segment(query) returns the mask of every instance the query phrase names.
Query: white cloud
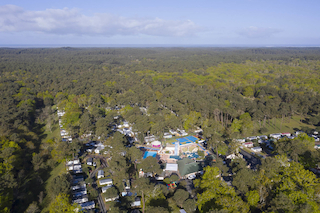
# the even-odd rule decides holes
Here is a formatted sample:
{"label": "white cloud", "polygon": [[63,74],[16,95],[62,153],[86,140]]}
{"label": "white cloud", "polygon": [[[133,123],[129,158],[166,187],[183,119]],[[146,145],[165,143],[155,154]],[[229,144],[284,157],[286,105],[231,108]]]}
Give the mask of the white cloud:
{"label": "white cloud", "polygon": [[128,35],[137,35],[141,34],[155,36],[168,36],[181,37],[194,35],[201,29],[195,23],[189,20],[166,20],[158,18],[131,18],[102,13],[98,13],[91,16],[82,15],[80,10],[76,9],[62,8],[64,9],[47,9],[43,11],[27,11],[20,7],[13,5],[7,5],[3,6],[0,6],[0,32],[34,32],[54,34],[65,35],[97,35],[101,36]]}
{"label": "white cloud", "polygon": [[251,26],[247,28],[245,28],[237,32],[240,35],[249,38],[262,38],[271,37],[271,36],[280,32],[281,32],[281,30],[273,28],[267,28]]}

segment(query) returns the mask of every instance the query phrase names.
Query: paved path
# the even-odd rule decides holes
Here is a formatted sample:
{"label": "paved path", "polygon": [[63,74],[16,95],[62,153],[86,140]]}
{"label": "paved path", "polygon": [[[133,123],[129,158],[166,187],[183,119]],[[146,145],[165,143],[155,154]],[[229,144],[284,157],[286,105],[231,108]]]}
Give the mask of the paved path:
{"label": "paved path", "polygon": [[98,167],[90,173],[89,177],[92,178],[94,177],[97,171],[106,167],[107,167],[107,163],[104,157],[100,158],[101,165],[102,166]]}
{"label": "paved path", "polygon": [[192,198],[193,198],[193,193],[192,192],[194,188],[193,181],[193,180],[186,179],[186,184],[187,182],[186,187],[187,191],[188,191]]}
{"label": "paved path", "polygon": [[91,172],[89,178],[91,178],[95,181],[92,184],[93,188],[97,190],[98,194],[98,201],[100,208],[100,209],[102,213],[106,213],[107,212],[106,208],[105,203],[101,195],[100,189],[98,187],[95,179],[96,179],[95,175],[97,171],[104,168],[108,166],[106,161],[105,157],[101,156],[90,155],[89,157],[98,158],[100,159],[101,164],[102,165]]}
{"label": "paved path", "polygon": [[98,199],[97,197],[99,205],[99,206],[102,213],[106,213],[107,212],[106,208],[105,203],[102,197],[99,189],[95,180],[92,184],[93,188],[97,190],[98,194]]}

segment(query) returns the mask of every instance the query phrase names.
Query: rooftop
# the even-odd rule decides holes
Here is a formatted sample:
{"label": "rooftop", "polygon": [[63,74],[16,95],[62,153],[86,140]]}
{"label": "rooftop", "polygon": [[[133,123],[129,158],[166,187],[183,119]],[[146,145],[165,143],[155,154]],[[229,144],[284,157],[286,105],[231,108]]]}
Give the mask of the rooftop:
{"label": "rooftop", "polygon": [[188,158],[184,158],[182,159],[177,161],[180,175],[182,176],[186,176],[185,175],[201,171],[202,169],[201,165],[192,160]]}

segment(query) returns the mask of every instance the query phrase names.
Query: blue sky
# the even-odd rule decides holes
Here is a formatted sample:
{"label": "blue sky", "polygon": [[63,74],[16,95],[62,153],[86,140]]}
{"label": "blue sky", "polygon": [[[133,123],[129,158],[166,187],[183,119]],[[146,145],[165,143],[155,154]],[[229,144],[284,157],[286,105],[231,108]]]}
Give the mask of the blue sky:
{"label": "blue sky", "polygon": [[319,25],[320,15],[318,11],[320,7],[320,1],[314,0],[208,0],[189,1],[167,0],[157,1],[135,0],[100,1],[66,0],[45,1],[33,0],[28,1],[22,0],[12,0],[8,1],[0,0],[0,45],[29,44],[27,45],[46,44],[152,44],[203,45],[235,45],[239,46],[254,45],[311,45],[320,46],[320,29]]}

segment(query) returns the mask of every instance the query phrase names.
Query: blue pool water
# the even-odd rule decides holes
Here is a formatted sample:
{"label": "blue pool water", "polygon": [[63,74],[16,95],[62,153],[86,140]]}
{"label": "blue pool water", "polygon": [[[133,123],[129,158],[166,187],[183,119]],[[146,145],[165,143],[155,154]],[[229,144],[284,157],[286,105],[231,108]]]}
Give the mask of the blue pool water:
{"label": "blue pool water", "polygon": [[157,153],[158,152],[150,151],[146,151],[144,154],[143,159],[144,159],[150,156],[152,157],[156,157]]}

